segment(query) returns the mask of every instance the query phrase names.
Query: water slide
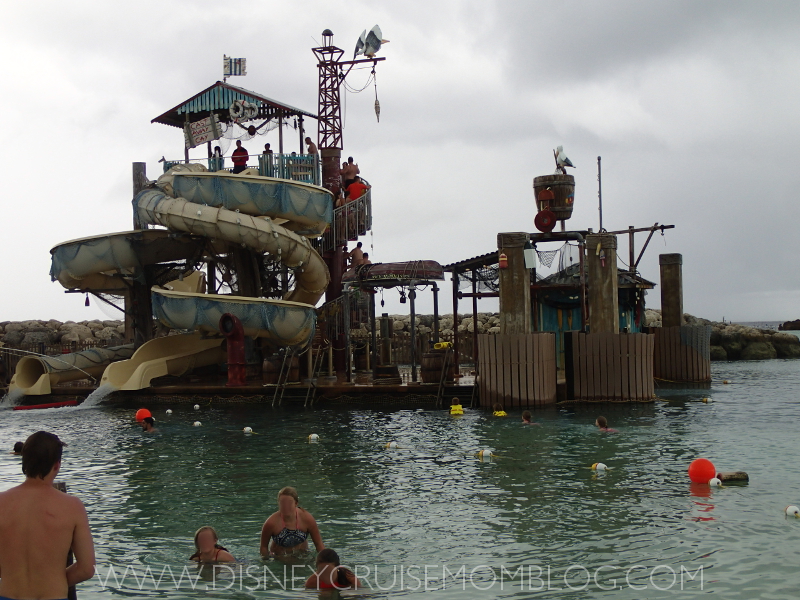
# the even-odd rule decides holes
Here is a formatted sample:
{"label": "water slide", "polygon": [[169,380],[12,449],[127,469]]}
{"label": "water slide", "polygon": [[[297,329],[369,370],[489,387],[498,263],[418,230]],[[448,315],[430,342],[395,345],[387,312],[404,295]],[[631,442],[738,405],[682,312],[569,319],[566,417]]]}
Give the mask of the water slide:
{"label": "water slide", "polygon": [[[165,228],[115,233],[65,242],[52,249],[51,277],[66,288],[98,292],[121,293],[127,288],[126,278],[136,277],[145,265],[178,260],[198,260],[209,245],[214,252],[225,253],[233,244],[271,255],[295,272],[295,287],[281,300],[206,294],[200,276],[151,289],[154,316],[166,327],[194,332],[146,341],[132,356],[109,356],[103,367],[102,383],[117,389],[141,389],[149,386],[152,378],[164,375],[181,375],[192,368],[224,361],[218,327],[219,317],[227,312],[239,317],[248,336],[268,339],[275,347],[303,346],[312,340],[316,324],[315,306],[330,282],[327,266],[308,240],[322,234],[333,219],[333,198],[329,190],[309,184],[259,176],[250,168],[237,176],[226,172],[209,172],[201,165],[177,165],[133,200],[134,211],[141,226],[160,226]],[[27,394],[50,393],[47,384],[29,384],[31,377],[17,379],[11,386]],[[51,377],[50,383],[63,382],[43,365],[39,377]],[[76,370],[76,378],[86,377]]]}

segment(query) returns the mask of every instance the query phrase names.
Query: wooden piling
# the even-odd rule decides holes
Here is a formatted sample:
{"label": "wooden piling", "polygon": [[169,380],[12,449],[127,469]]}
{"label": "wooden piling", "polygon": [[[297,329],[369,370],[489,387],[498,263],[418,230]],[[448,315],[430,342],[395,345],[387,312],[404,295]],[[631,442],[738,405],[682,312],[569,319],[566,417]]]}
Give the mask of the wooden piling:
{"label": "wooden piling", "polygon": [[594,333],[606,332],[615,334],[619,332],[619,314],[617,262],[617,240],[616,235],[606,234],[591,234],[586,237],[588,282],[589,290],[589,332]]}
{"label": "wooden piling", "polygon": [[662,326],[666,328],[683,325],[683,303],[682,280],[682,254],[676,253],[672,254],[663,254],[659,255],[661,287]]}
{"label": "wooden piling", "polygon": [[530,294],[530,274],[525,265],[524,254],[524,246],[529,240],[529,233],[513,232],[511,233],[501,233],[497,234],[498,254],[505,254],[508,261],[508,267],[499,269],[499,292],[500,334],[529,334],[532,330]]}

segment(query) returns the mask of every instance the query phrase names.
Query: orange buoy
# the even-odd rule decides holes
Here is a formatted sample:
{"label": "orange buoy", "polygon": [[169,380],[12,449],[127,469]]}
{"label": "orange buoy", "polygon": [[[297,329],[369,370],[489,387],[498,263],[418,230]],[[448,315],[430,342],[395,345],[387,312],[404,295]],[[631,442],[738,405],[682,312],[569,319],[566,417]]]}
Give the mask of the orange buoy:
{"label": "orange buoy", "polygon": [[135,418],[137,422],[142,422],[145,418],[150,417],[152,416],[150,411],[149,410],[144,408],[140,408],[136,413]]}
{"label": "orange buoy", "polygon": [[703,458],[698,458],[691,463],[688,469],[688,474],[692,482],[699,483],[708,484],[710,480],[716,477],[716,469],[714,465],[710,460]]}
{"label": "orange buoy", "polygon": [[501,253],[498,258],[498,265],[500,269],[507,269],[508,267],[508,261],[507,256],[505,253]]}

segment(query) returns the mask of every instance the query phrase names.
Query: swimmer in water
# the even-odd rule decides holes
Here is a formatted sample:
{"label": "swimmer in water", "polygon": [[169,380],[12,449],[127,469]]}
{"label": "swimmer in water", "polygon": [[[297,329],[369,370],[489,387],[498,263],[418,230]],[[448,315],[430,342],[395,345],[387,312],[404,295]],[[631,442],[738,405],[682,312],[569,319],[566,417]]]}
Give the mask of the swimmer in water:
{"label": "swimmer in water", "polygon": [[12,454],[15,455],[21,455],[24,443],[19,441],[14,444]]}
{"label": "swimmer in water", "polygon": [[235,562],[235,559],[226,549],[218,543],[218,536],[214,528],[210,526],[203,526],[198,529],[194,536],[194,542],[196,551],[189,559],[201,563]]}
{"label": "swimmer in water", "polygon": [[532,417],[532,415],[530,411],[527,410],[522,413],[522,424],[525,425],[539,425],[539,424],[531,421]]}
{"label": "swimmer in water", "polygon": [[154,425],[155,421],[153,417],[149,416],[144,418],[141,423],[143,432],[148,433],[156,431]]}
{"label": "swimmer in water", "polygon": [[596,420],[595,424],[600,431],[610,433],[617,433],[618,430],[608,427],[607,419],[603,416],[599,416]]}
{"label": "swimmer in water", "polygon": [[321,551],[318,555],[316,561],[316,571],[309,577],[305,583],[306,589],[315,589],[319,590],[326,589],[356,589],[360,587],[359,581],[353,572],[346,568],[340,565],[340,560],[338,554],[333,550],[328,548]]}
{"label": "swimmer in water", "polygon": [[321,552],[325,548],[316,521],[308,511],[299,507],[299,497],[294,487],[283,487],[278,494],[278,511],[272,514],[265,522],[262,528],[260,546],[260,552],[263,557],[271,554],[287,554],[298,550],[302,551],[308,549],[308,543],[307,539],[310,535],[317,551]]}

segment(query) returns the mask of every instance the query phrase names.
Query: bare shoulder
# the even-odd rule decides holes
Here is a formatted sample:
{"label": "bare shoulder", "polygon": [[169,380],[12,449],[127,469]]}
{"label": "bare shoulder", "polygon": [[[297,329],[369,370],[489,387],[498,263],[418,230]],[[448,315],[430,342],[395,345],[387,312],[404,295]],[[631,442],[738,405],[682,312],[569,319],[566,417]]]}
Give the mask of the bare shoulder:
{"label": "bare shoulder", "polygon": [[310,512],[305,509],[301,508],[302,514],[307,523],[316,524],[316,522],[313,516]]}

